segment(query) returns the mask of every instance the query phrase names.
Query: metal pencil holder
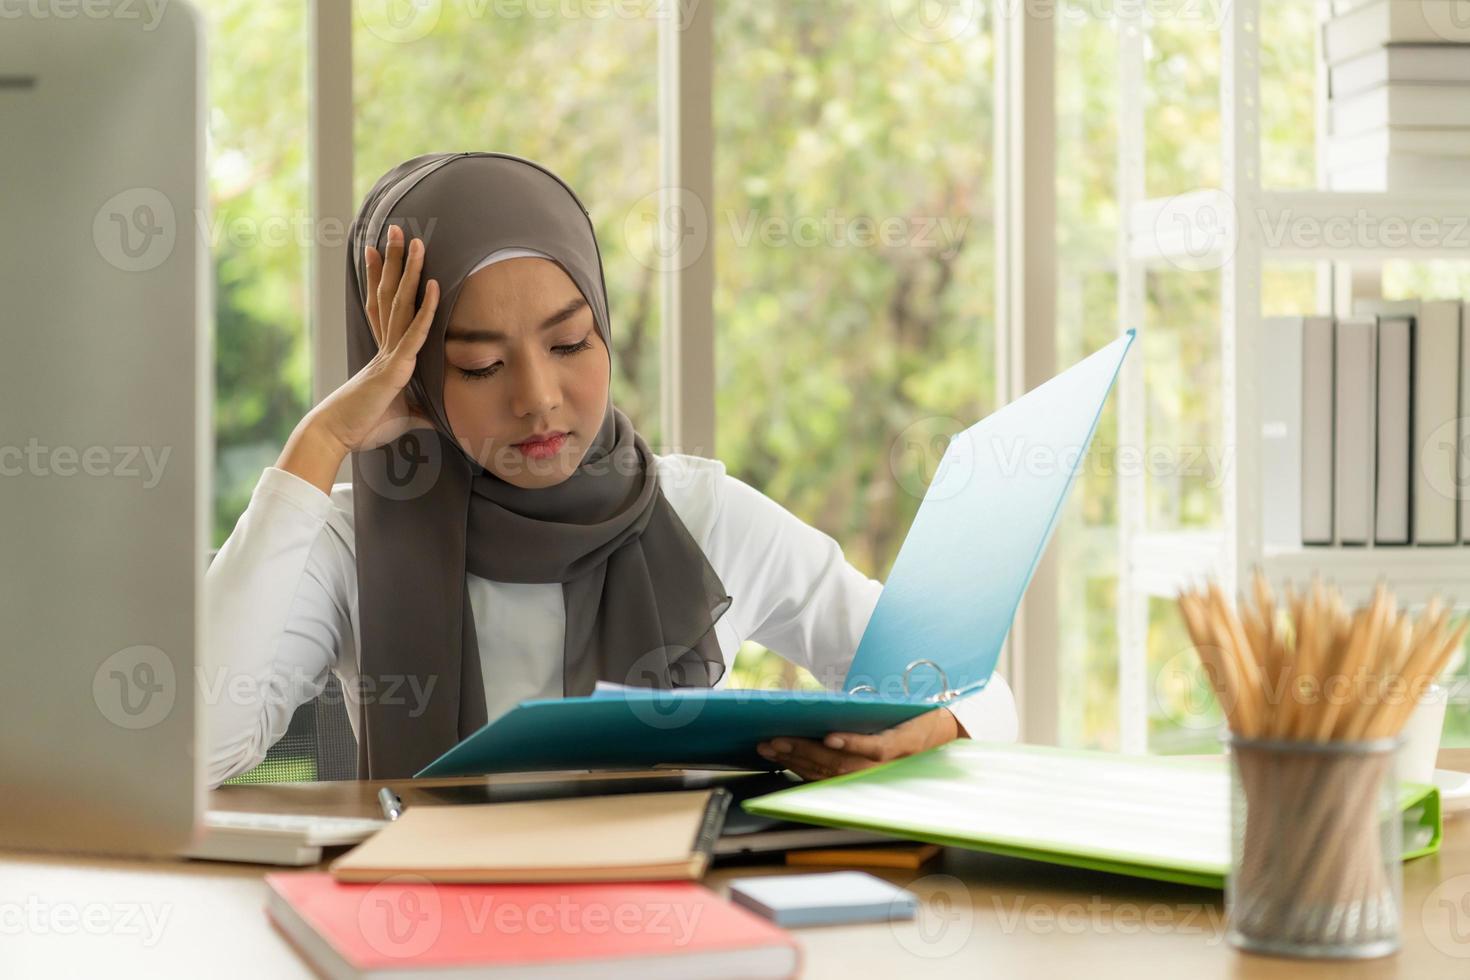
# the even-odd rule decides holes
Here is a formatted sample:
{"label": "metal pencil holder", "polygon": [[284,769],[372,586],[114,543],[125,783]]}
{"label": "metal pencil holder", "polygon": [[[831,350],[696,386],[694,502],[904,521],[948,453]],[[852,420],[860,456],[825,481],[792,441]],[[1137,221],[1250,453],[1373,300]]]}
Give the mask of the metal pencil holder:
{"label": "metal pencil holder", "polygon": [[1229,941],[1245,951],[1297,957],[1368,958],[1393,954],[1401,945],[1402,895],[1401,844],[1395,766],[1396,737],[1356,741],[1303,741],[1229,736],[1231,764],[1231,862],[1226,891]]}

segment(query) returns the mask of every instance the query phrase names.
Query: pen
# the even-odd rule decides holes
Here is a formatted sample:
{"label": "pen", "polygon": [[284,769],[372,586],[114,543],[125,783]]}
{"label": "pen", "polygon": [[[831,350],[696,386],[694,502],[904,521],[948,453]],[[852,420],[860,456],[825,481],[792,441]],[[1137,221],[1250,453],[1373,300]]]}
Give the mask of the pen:
{"label": "pen", "polygon": [[379,789],[378,799],[384,816],[390,821],[397,821],[403,810],[403,805],[401,800],[390,788],[385,786]]}

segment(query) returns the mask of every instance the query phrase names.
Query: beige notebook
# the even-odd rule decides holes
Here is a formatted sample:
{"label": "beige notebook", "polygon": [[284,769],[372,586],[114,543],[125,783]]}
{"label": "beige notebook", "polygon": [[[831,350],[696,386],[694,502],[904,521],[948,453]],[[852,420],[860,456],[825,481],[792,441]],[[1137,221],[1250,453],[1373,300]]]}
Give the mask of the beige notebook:
{"label": "beige notebook", "polygon": [[398,874],[414,874],[434,882],[566,882],[698,879],[704,874],[731,798],[727,789],[692,790],[487,804],[415,806],[329,866],[334,877],[341,881],[376,882]]}

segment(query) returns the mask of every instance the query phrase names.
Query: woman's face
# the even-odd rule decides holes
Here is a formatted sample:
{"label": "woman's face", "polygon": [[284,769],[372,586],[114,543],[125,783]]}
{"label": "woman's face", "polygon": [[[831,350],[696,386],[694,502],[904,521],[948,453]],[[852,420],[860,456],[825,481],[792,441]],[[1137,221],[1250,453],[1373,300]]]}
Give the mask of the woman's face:
{"label": "woman's face", "polygon": [[[444,401],[448,419],[461,446],[488,471],[515,486],[530,489],[554,486],[575,472],[602,423],[609,394],[610,355],[596,329],[592,310],[571,278],[555,262],[537,257],[516,257],[490,265],[465,279],[453,308],[446,331]],[[549,432],[566,434],[544,445],[521,445],[526,439]]]}

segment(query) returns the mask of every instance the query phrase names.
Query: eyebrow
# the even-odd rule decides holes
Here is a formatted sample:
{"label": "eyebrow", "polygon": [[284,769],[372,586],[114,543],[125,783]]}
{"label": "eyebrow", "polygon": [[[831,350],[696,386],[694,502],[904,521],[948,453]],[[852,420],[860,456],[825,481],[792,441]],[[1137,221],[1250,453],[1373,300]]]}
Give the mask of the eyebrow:
{"label": "eyebrow", "polygon": [[[451,325],[446,334],[446,342],[472,343],[477,342],[496,342],[508,339],[506,334],[493,330],[457,328]],[[539,325],[538,330],[548,329],[565,321],[587,306],[585,298],[579,296],[554,313]]]}

